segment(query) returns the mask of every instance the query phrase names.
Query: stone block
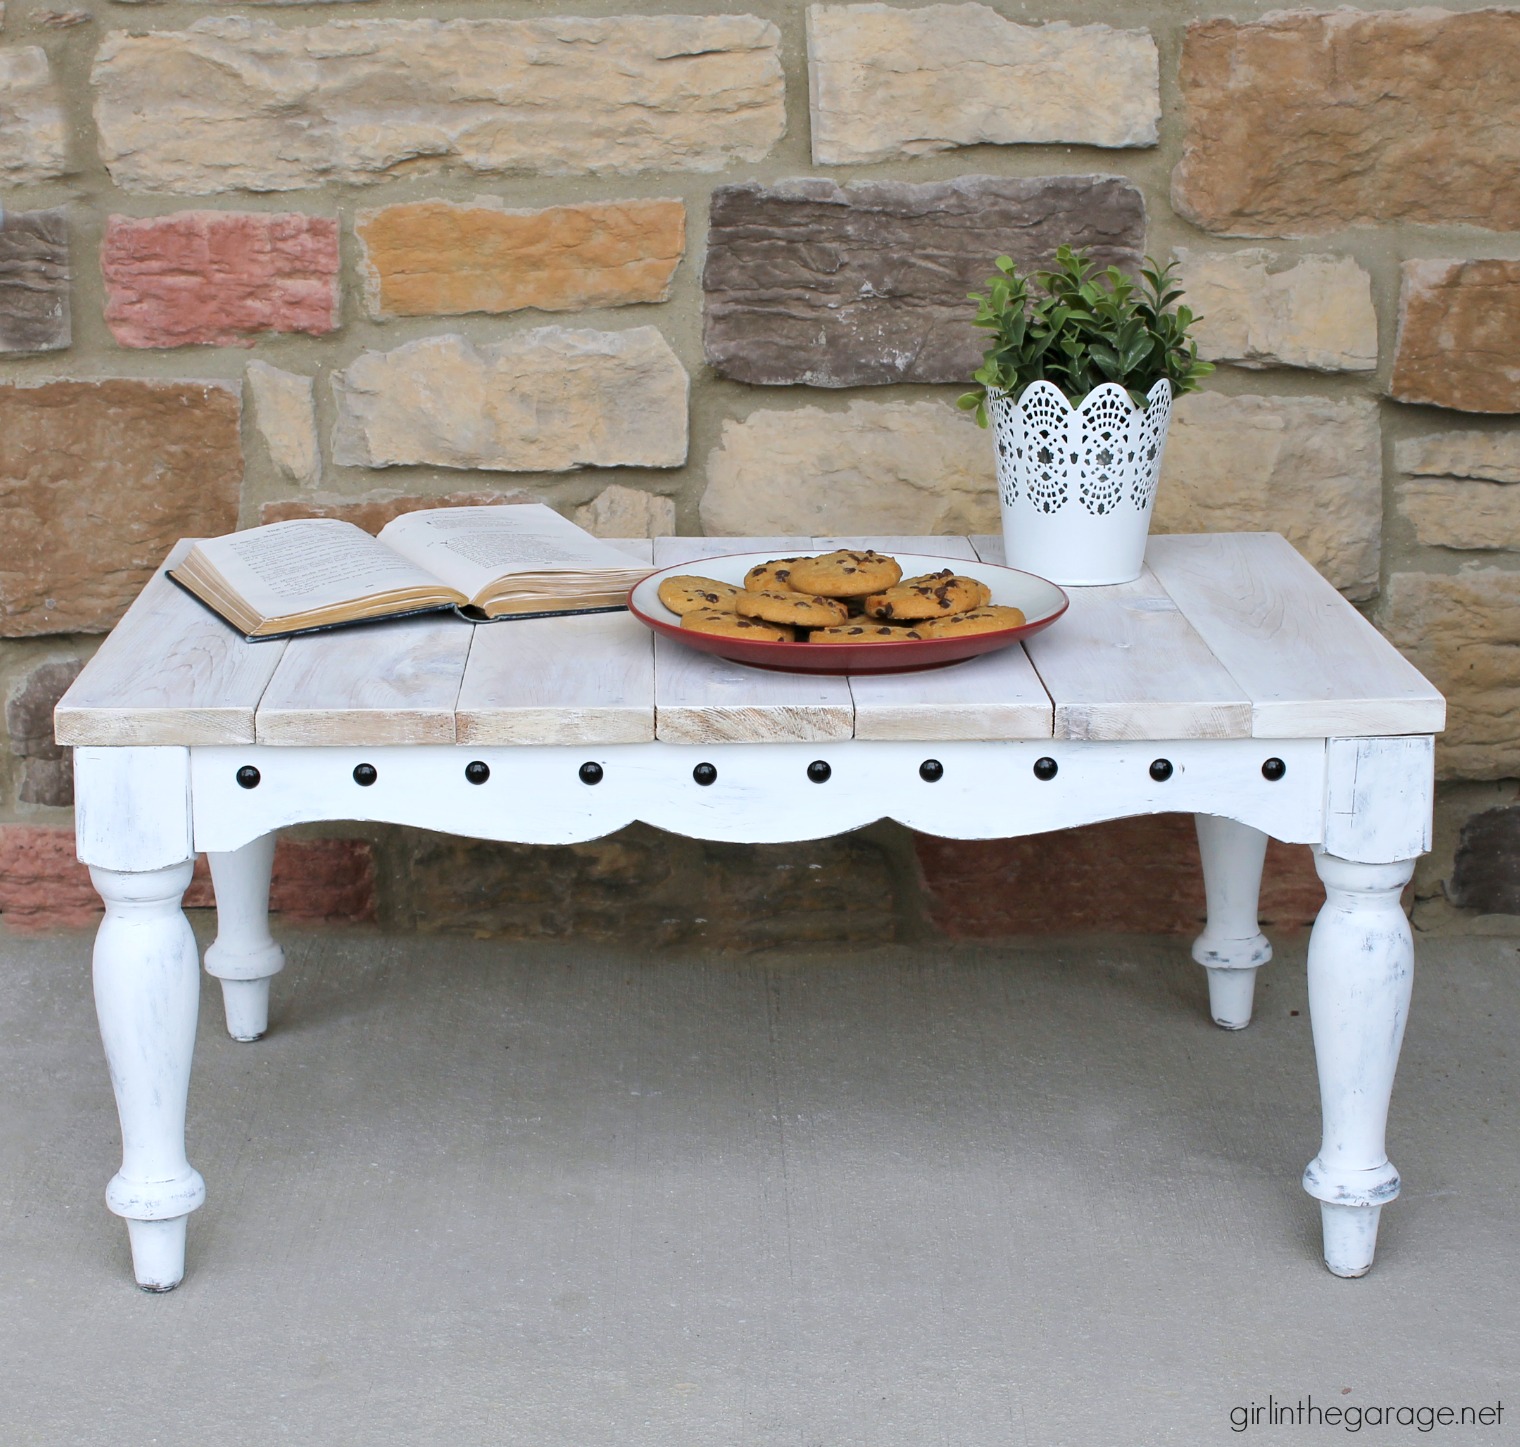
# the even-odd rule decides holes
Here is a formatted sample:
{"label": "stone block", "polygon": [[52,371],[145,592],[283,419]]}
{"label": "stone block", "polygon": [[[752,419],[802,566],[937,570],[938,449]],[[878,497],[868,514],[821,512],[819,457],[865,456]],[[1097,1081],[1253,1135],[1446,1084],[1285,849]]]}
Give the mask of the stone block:
{"label": "stone block", "polygon": [[1434,260],[1405,261],[1401,268],[1400,314],[1390,393],[1396,400],[1480,413],[1520,413],[1520,260]]}
{"label": "stone block", "polygon": [[1451,574],[1404,572],[1391,575],[1378,619],[1388,637],[1448,699],[1447,729],[1437,740],[1437,768],[1439,777],[1478,780],[1520,776],[1520,573],[1480,567]]}
{"label": "stone block", "polygon": [[746,950],[805,943],[886,943],[897,937],[897,903],[890,861],[881,845],[859,834],[799,844],[735,846],[683,839],[635,824],[599,841],[552,848],[480,842],[436,835],[418,835],[400,870],[398,923],[424,932],[585,943],[624,943],[633,937],[657,946],[696,945],[719,949]]}
{"label": "stone block", "polygon": [[605,538],[629,538],[667,536],[675,534],[675,502],[668,497],[614,484],[606,488],[591,501],[573,510],[572,520],[595,536]]}
{"label": "stone block", "polygon": [[[85,866],[76,859],[73,829],[42,826],[0,825],[0,922],[17,932],[32,933],[96,926],[103,911]],[[270,893],[271,911],[291,921],[351,923],[370,921],[376,916],[374,851],[368,841],[353,839],[282,839],[277,844]],[[195,875],[183,901],[186,908],[209,908],[215,903],[205,855],[196,860]]]}
{"label": "stone block", "polygon": [[[1107,822],[1011,840],[963,841],[917,835],[916,848],[932,923],[950,938],[983,938],[1092,932],[1194,935],[1203,928],[1207,910],[1192,816],[1168,814]],[[1307,847],[1269,842],[1259,910],[1263,928],[1276,935],[1310,927],[1325,897]]]}
{"label": "stone block", "polygon": [[1230,396],[1206,390],[1180,399],[1173,414],[1152,525],[1153,533],[1279,531],[1333,584],[1353,600],[1371,597],[1378,587],[1381,544],[1382,496],[1381,444],[1377,405],[1370,401],[1302,397]]}
{"label": "stone block", "polygon": [[853,401],[841,412],[813,407],[754,411],[744,420],[724,420],[719,443],[708,459],[708,484],[700,504],[703,530],[712,535],[806,534],[811,536],[996,532],[1001,530],[992,436],[948,401],[890,402]]}
{"label": "stone block", "polygon": [[122,379],[82,381],[56,380],[34,386],[0,385],[0,537],[0,637],[109,630],[180,537],[220,535],[236,527],[242,471],[239,388],[219,383]]}
{"label": "stone block", "polygon": [[137,348],[200,344],[251,347],[259,334],[277,332],[323,335],[337,328],[339,254],[337,221],[303,214],[191,211],[150,218],[108,217],[100,259],[106,288],[105,320],[119,345]]}
{"label": "stone block", "polygon": [[598,466],[677,467],[686,461],[688,376],[661,333],[648,326],[614,333],[547,326],[478,347],[459,334],[429,337],[386,352],[366,352],[332,379],[338,414],[331,450],[335,464],[374,467],[410,464],[507,471],[559,471]]}
{"label": "stone block", "polygon": [[1250,368],[1289,366],[1327,372],[1373,370],[1378,362],[1378,329],[1369,276],[1351,256],[1274,254],[1261,248],[1217,254],[1179,247],[1176,252],[1187,303],[1200,318],[1194,330],[1202,357]]}
{"label": "stone block", "polygon": [[1278,11],[1250,20],[1214,18],[1195,21],[1187,27],[1179,75],[1186,116],[1183,157],[1172,177],[1172,201],[1179,214],[1216,233],[1247,236],[1300,236],[1367,223],[1464,224],[1499,230],[1520,229],[1520,191],[1512,184],[1520,159],[1520,9],[1496,8],[1459,13],[1420,6],[1402,10]]}
{"label": "stone block", "polygon": [[253,419],[272,462],[283,478],[305,485],[315,485],[321,478],[321,458],[317,430],[314,384],[313,378],[287,372],[255,359],[249,363],[245,375]]}
{"label": "stone block", "polygon": [[1396,490],[1399,511],[1413,526],[1420,544],[1462,550],[1520,549],[1520,488],[1491,482],[1429,478],[1417,478],[1399,483]]}
{"label": "stone block", "polygon": [[420,509],[534,502],[543,500],[521,489],[502,491],[461,491],[440,495],[417,494],[372,496],[357,499],[339,498],[309,498],[277,500],[263,503],[260,512],[260,524],[308,518],[333,518],[350,522],[376,535],[387,523],[398,517]]}
{"label": "stone block", "polygon": [[1499,483],[1520,483],[1520,428],[1498,431],[1452,431],[1401,439],[1395,445],[1395,463],[1401,473],[1422,477],[1479,479]]}
{"label": "stone block", "polygon": [[66,210],[60,209],[29,212],[0,211],[0,353],[42,352],[67,348],[71,342],[69,230]]}
{"label": "stone block", "polygon": [[527,308],[561,311],[667,300],[674,272],[684,253],[685,209],[682,201],[654,199],[564,205],[538,210],[505,210],[499,206],[431,201],[401,204],[360,212],[354,228],[361,247],[367,309],[372,317],[511,312]]}
{"label": "stone block", "polygon": [[78,658],[47,658],[39,661],[14,681],[6,700],[4,714],[10,752],[21,760],[18,798],[21,802],[68,808],[73,802],[72,751],[54,743],[53,708],[84,666]]}
{"label": "stone block", "polygon": [[808,6],[807,37],[813,159],[816,164],[855,164],[928,154],[975,144],[1068,143],[1107,147],[1156,145],[1160,106],[1158,52],[1150,32],[1095,24],[1018,25],[983,3],[937,4],[908,9],[874,3]]}
{"label": "stone block", "polygon": [[1520,915],[1520,804],[1488,809],[1467,819],[1461,830],[1448,889],[1450,900],[1460,908],[1470,909],[1486,915],[1497,914]]}
{"label": "stone block", "polygon": [[61,89],[53,82],[46,52],[39,46],[19,46],[0,49],[0,184],[19,187],[68,175],[68,126]]}
{"label": "stone block", "polygon": [[1145,209],[1141,192],[1119,176],[1060,176],[1018,179],[966,175],[948,182],[871,181],[844,186],[819,178],[785,181],[769,187],[753,182],[720,187],[713,191],[705,271],[704,349],[707,361],[722,375],[741,382],[839,387],[904,382],[964,382],[979,364],[985,344],[966,294],[983,286],[999,254],[1010,254],[1023,265],[1047,262],[1061,243],[1089,248],[1098,264],[1137,268],[1144,248]]}
{"label": "stone block", "polygon": [[286,27],[247,17],[206,18],[182,30],[106,34],[92,70],[100,151],[115,183],[126,190],[202,194],[231,190],[291,190],[334,184],[367,184],[443,171],[471,175],[560,175],[713,170],[762,159],[785,132],[784,84],[776,26],[751,14],[509,19],[360,19]]}

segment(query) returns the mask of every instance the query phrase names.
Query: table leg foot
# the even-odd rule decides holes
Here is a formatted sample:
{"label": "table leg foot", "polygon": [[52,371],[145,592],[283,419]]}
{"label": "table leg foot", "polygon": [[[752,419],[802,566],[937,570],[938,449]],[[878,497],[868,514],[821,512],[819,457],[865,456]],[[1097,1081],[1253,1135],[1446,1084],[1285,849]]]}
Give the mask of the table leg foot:
{"label": "table leg foot", "polygon": [[165,1220],[127,1220],[135,1279],[140,1289],[151,1294],[172,1291],[183,1280],[186,1248],[188,1214]]}
{"label": "table leg foot", "polygon": [[179,902],[191,878],[193,860],[137,873],[91,866],[91,877],[106,906],[94,949],[94,990],[98,1016],[121,1125],[123,1166],[106,1187],[106,1203],[114,1213],[127,1219],[139,1284],[150,1290],[168,1290],[182,1278],[186,1216],[204,1202],[204,1183],[185,1155],[185,1114],[199,1003],[198,950]]}
{"label": "table leg foot", "polygon": [[1309,1009],[1319,1078],[1323,1126],[1321,1149],[1304,1173],[1303,1188],[1322,1205],[1326,1265],[1337,1276],[1359,1276],[1372,1265],[1380,1209],[1399,1194],[1400,1178],[1385,1149],[1387,1115],[1412,989],[1413,943],[1399,895],[1413,872],[1414,860],[1377,864],[1351,862],[1315,848],[1315,863],[1328,895],[1311,933],[1308,956]]}
{"label": "table leg foot", "polygon": [[1345,1278],[1355,1278],[1364,1275],[1370,1270],[1374,1257],[1381,1206],[1349,1206],[1321,1202],[1324,1260],[1326,1267],[1332,1274]]}
{"label": "table leg foot", "polygon": [[284,967],[284,952],[271,936],[268,927],[268,898],[276,835],[272,831],[235,851],[208,853],[218,912],[218,935],[205,953],[206,972],[221,980],[227,1029],[233,1039],[245,1042],[259,1039],[268,1029],[269,980]]}
{"label": "table leg foot", "polygon": [[1268,836],[1260,831],[1230,819],[1201,814],[1195,816],[1207,901],[1206,927],[1191,947],[1194,960],[1207,969],[1211,1017],[1221,1028],[1238,1031],[1250,1023],[1257,969],[1272,959],[1272,947],[1258,928],[1258,900]]}

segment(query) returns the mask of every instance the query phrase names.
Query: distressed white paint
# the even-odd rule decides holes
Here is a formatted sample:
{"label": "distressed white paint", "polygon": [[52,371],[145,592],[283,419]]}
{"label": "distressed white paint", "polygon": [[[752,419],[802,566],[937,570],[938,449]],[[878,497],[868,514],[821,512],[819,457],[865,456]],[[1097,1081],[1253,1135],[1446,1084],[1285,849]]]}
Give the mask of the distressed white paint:
{"label": "distressed white paint", "polygon": [[256,729],[259,742],[281,744],[377,743],[452,743],[455,738],[454,714],[474,628],[452,612],[394,620],[388,623],[309,634],[291,639],[257,709]]}
{"label": "distressed white paint", "polygon": [[218,935],[205,952],[205,970],[221,981],[227,1029],[233,1040],[254,1041],[266,1033],[270,979],[284,968],[284,952],[269,933],[268,920],[270,878],[277,839],[272,831],[231,852],[212,851],[208,855],[217,904]]}
{"label": "distressed white paint", "polygon": [[1152,537],[1148,545],[1147,563],[1187,618],[1253,703],[1253,733],[1258,737],[1331,737],[1339,735],[1428,734],[1444,729],[1445,705],[1442,697],[1281,535],[1264,533]]}
{"label": "distressed white paint", "polygon": [[1413,858],[1430,850],[1433,812],[1434,768],[1433,738],[1419,737],[1330,739],[1327,750],[1327,794],[1324,842],[1326,849],[1339,856],[1368,863],[1385,863]]}
{"label": "distressed white paint", "polygon": [[1320,1152],[1304,1172],[1303,1188],[1322,1204],[1326,1266],[1338,1276],[1359,1276],[1371,1267],[1379,1209],[1397,1196],[1401,1183],[1384,1145],[1387,1115],[1411,994],[1413,966],[1412,936],[1399,896],[1413,872],[1414,860],[1361,864],[1315,849],[1316,866],[1328,895],[1311,934],[1308,956],[1309,1007],[1320,1084],[1323,1130]]}
{"label": "distressed white paint", "polygon": [[[1174,811],[1227,813],[1282,839],[1310,843],[1320,836],[1323,802],[1323,746],[1312,741],[1285,741],[1271,746],[1289,765],[1286,779],[1271,784],[1260,773],[1266,750],[1260,742],[1195,740],[1103,744],[1044,741],[989,743],[838,740],[834,742],[573,747],[316,749],[239,747],[192,750],[196,847],[210,851],[230,851],[265,833],[301,822],[344,819],[401,823],[474,837],[532,843],[567,843],[599,837],[638,820],[687,836],[735,842],[777,842],[827,837],[888,816],[922,832],[961,839],[1010,837],[1133,815]],[[236,784],[237,769],[250,762],[261,771],[259,787],[247,791]],[[1035,777],[1033,763],[1044,755],[1056,759],[1059,772],[1049,783]],[[486,785],[468,783],[464,767],[477,759],[491,768]],[[701,761],[717,767],[716,783],[698,786],[691,771]],[[918,773],[931,756],[943,765],[943,778],[928,784]],[[376,782],[361,787],[352,776],[359,762],[376,768]],[[830,764],[831,778],[818,785],[806,773],[814,760]],[[1155,781],[1149,767],[1159,757],[1174,764],[1171,779]],[[585,785],[578,772],[587,761],[602,766],[601,782]]]}
{"label": "distressed white paint", "polygon": [[199,1001],[198,950],[179,903],[192,875],[193,861],[188,858],[170,867],[128,873],[93,865],[90,875],[106,907],[94,948],[94,989],[97,1013],[118,1109],[123,1152],[121,1169],[108,1184],[105,1201],[113,1212],[128,1219],[137,1280],[146,1290],[170,1290],[183,1276],[185,1218],[204,1201],[204,1182],[185,1157],[184,1142],[185,1113]]}
{"label": "distressed white paint", "polygon": [[[254,710],[287,645],[283,639],[251,645],[219,617],[171,581],[159,570],[60,701],[55,711],[56,742],[67,745],[128,745],[230,743],[254,740]],[[164,568],[174,566],[191,547],[188,539],[172,549]]]}
{"label": "distressed white paint", "polygon": [[1257,969],[1272,958],[1271,946],[1258,927],[1259,894],[1268,836],[1261,831],[1229,818],[1200,813],[1195,818],[1207,900],[1206,926],[1192,946],[1193,958],[1207,969],[1212,1019],[1224,1029],[1241,1029],[1250,1023]]}
{"label": "distressed white paint", "polygon": [[189,751],[184,747],[152,746],[116,748],[89,747],[75,749],[73,760],[76,793],[75,820],[77,855],[83,863],[121,871],[150,870],[178,863],[191,856]]}

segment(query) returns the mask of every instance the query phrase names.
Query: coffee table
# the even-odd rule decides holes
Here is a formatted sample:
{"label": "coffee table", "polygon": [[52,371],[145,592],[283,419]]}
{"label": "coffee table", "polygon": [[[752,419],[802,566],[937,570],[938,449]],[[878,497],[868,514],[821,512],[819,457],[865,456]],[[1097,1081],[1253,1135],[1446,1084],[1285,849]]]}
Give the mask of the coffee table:
{"label": "coffee table", "polygon": [[[1211,1016],[1227,1030],[1249,1023],[1256,970],[1272,957],[1256,917],[1266,838],[1311,844],[1327,896],[1308,946],[1309,995],[1324,1131],[1302,1184],[1321,1203],[1325,1264],[1339,1276],[1360,1276],[1372,1263],[1380,1210],[1400,1189],[1383,1141],[1409,999],[1414,951],[1399,895],[1430,841],[1434,734],[1444,726],[1443,698],[1277,534],[1153,537],[1142,578],[1128,585],[1073,590],[1069,613],[1023,646],[926,673],[854,678],[755,671],[655,638],[625,612],[474,627],[448,614],[251,645],[158,573],[57,707],[56,738],[75,748],[78,849],[106,906],[93,954],[97,1009],[121,1123],[124,1162],[106,1189],[107,1206],[127,1221],[138,1284],[167,1291],[183,1278],[187,1221],[206,1191],[185,1153],[185,1114],[198,1004],[198,949],[180,905],[198,851],[210,855],[219,927],[204,964],[221,981],[229,1033],[253,1041],[266,1030],[269,982],[284,960],[268,929],[268,883],[277,830],[312,820],[382,820],[481,838],[550,844],[597,838],[636,820],[702,839],[760,842],[820,838],[888,816],[920,831],[957,838],[1011,837],[1132,815],[1183,810],[1196,815],[1208,911],[1192,955],[1206,969]],[[865,546],[1001,563],[1000,538],[767,538],[629,542],[659,568],[727,553]]]}

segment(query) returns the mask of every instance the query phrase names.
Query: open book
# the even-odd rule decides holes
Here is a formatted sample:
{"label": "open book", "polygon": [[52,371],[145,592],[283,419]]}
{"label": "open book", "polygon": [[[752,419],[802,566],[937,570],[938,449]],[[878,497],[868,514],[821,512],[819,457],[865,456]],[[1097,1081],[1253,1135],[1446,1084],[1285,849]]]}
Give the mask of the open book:
{"label": "open book", "polygon": [[268,638],[344,624],[451,607],[474,619],[612,610],[624,606],[628,589],[652,571],[649,565],[602,542],[540,503],[419,510],[393,520],[375,537],[355,525],[334,519],[303,519],[280,522],[196,543],[169,575],[250,638]]}

